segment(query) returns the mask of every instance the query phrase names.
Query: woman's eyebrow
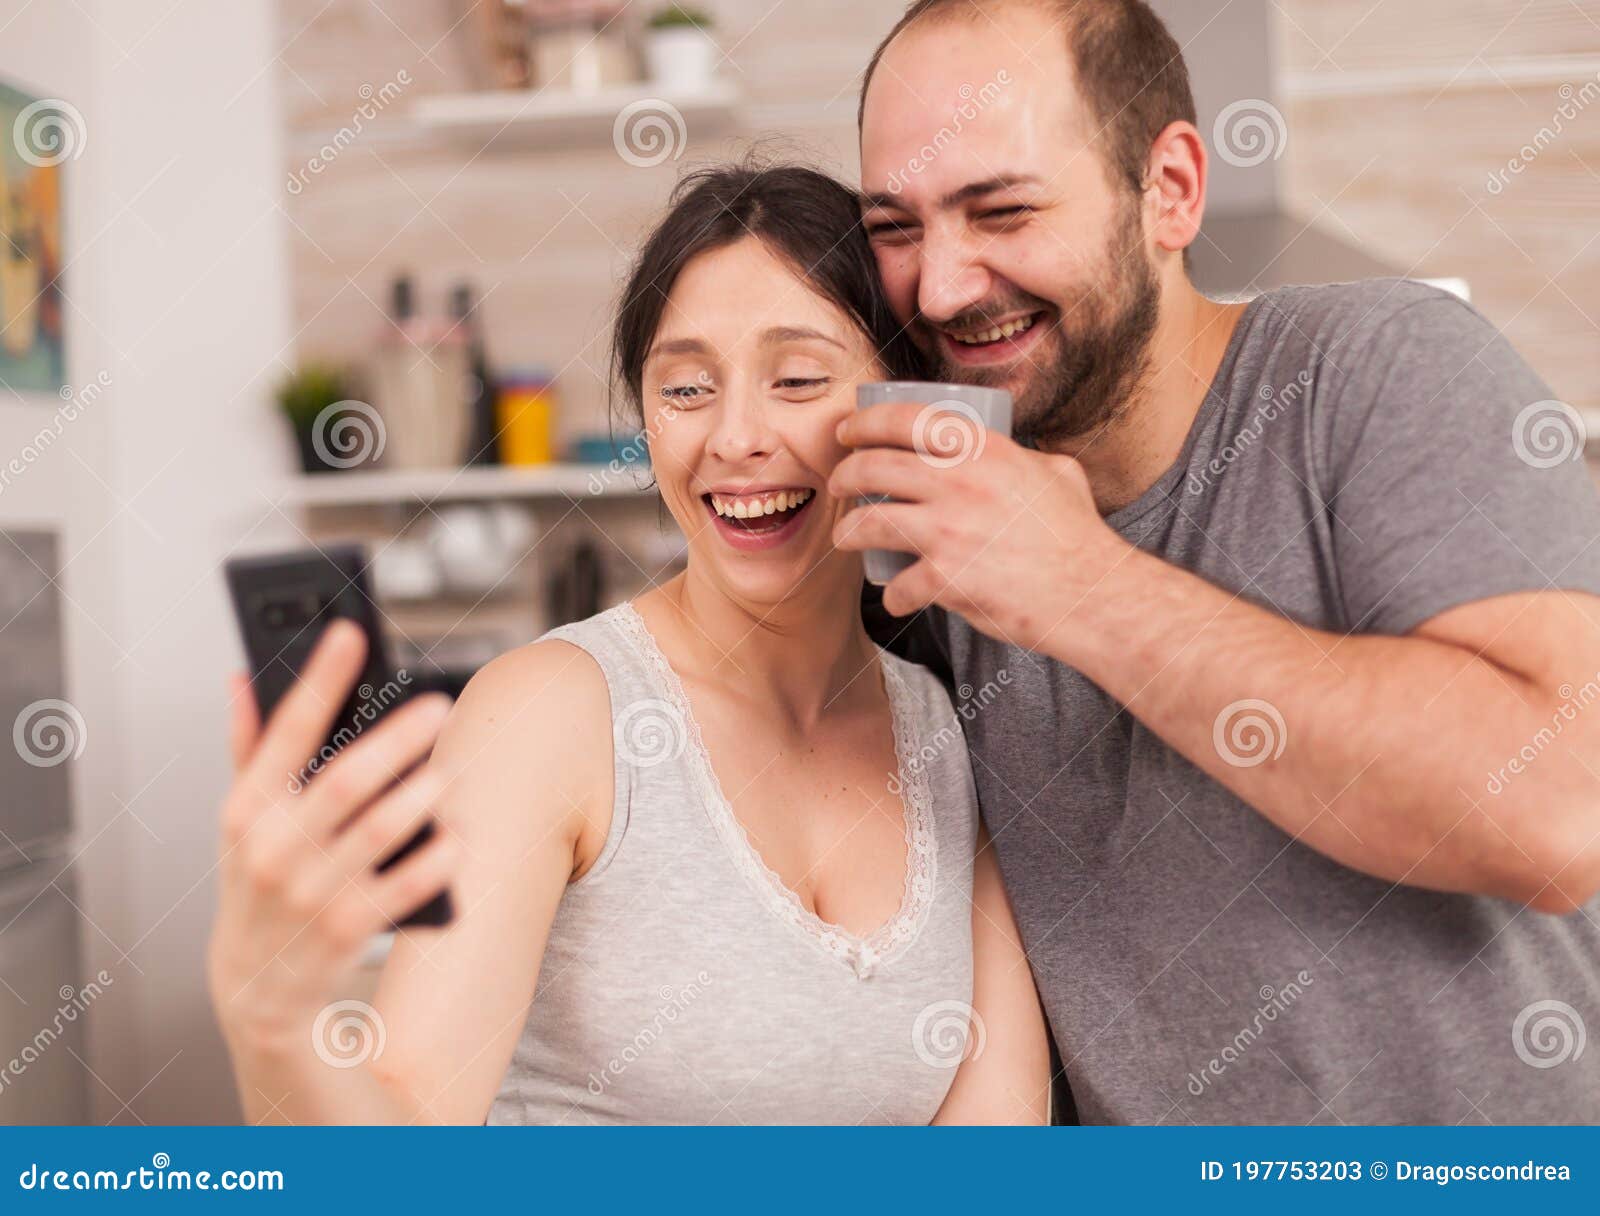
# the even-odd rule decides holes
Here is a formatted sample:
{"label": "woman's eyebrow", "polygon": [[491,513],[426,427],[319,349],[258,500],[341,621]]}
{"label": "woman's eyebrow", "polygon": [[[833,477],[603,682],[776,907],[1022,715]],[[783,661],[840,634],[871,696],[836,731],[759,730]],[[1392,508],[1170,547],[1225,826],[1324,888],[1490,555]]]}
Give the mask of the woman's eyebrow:
{"label": "woman's eyebrow", "polygon": [[769,327],[762,335],[763,344],[774,345],[786,342],[813,340],[822,341],[845,350],[844,344],[832,337],[820,331],[806,327],[789,326]]}
{"label": "woman's eyebrow", "polygon": [[661,356],[683,354],[706,354],[710,352],[709,346],[704,342],[695,338],[680,338],[661,341],[653,345],[646,354],[645,361]]}

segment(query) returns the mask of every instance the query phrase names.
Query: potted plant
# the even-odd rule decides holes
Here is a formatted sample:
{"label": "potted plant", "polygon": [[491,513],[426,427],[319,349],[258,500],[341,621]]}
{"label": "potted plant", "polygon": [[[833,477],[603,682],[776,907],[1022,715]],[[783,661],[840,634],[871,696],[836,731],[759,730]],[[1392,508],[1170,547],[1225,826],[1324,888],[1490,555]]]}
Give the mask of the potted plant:
{"label": "potted plant", "polygon": [[712,81],[719,55],[716,44],[711,37],[712,19],[702,10],[679,4],[672,4],[652,14],[647,24],[646,58],[651,82],[666,91],[691,92],[705,88]]}
{"label": "potted plant", "polygon": [[332,471],[345,466],[330,463],[325,459],[326,441],[319,447],[314,438],[317,420],[329,406],[348,400],[351,396],[348,380],[343,371],[329,364],[307,363],[279,383],[275,394],[278,406],[288,423],[295,438],[303,471],[313,473]]}

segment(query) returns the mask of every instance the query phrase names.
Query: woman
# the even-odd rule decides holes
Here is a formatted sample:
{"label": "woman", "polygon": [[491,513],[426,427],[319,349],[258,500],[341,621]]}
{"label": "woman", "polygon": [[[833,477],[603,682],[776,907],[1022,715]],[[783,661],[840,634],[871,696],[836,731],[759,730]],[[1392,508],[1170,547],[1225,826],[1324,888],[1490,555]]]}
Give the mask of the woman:
{"label": "woman", "polygon": [[[690,176],[636,264],[616,322],[617,377],[648,440],[659,492],[689,542],[686,572],[630,602],[550,634],[487,665],[449,713],[427,766],[381,796],[386,779],[426,754],[444,709],[419,699],[339,756],[295,798],[262,799],[267,775],[309,750],[359,661],[360,640],[332,627],[303,681],[321,696],[285,704],[302,735],[256,740],[247,697],[238,697],[240,776],[227,809],[222,912],[212,946],[212,985],[249,1118],[321,1122],[617,1123],[1036,1122],[1044,1119],[1049,1062],[1041,1014],[991,852],[980,834],[968,758],[948,696],[928,673],[876,648],[860,622],[861,558],[832,546],[833,525],[851,506],[826,494],[828,474],[844,453],[833,434],[861,382],[903,373],[907,363],[846,188],[812,170],[735,168]],[[401,931],[381,975],[367,1057],[352,1067],[328,1067],[314,1032],[327,1029],[340,976],[367,937],[425,901],[447,881],[458,912],[449,928]],[[433,812],[445,827],[433,842],[380,875],[371,868]]]}

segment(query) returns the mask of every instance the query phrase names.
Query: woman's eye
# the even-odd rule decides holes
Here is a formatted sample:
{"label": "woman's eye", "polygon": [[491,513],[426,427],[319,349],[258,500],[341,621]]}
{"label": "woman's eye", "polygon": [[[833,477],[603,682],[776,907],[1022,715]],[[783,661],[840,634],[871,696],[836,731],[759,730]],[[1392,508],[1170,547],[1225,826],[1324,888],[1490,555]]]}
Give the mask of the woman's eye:
{"label": "woman's eye", "polygon": [[821,387],[831,382],[831,377],[790,377],[779,379],[776,383],[778,388],[785,390],[800,391]]}
{"label": "woman's eye", "polygon": [[666,399],[683,402],[692,400],[704,390],[701,385],[663,385],[660,391],[661,396]]}

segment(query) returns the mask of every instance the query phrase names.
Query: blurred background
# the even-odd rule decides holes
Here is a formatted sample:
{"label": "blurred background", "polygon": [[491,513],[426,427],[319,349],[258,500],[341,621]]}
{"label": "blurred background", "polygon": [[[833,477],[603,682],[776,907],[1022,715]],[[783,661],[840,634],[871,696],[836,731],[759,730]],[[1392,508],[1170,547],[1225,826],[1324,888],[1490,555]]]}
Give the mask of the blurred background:
{"label": "blurred background", "polygon": [[[227,782],[225,676],[243,664],[220,570],[228,554],[355,538],[365,542],[395,660],[458,681],[495,654],[672,574],[682,543],[647,488],[640,443],[607,416],[606,336],[612,303],[631,251],[684,169],[756,147],[856,177],[856,89],[865,58],[902,11],[900,0],[705,0],[697,5],[489,0],[0,0],[0,723],[12,736],[0,749],[0,1122],[216,1122],[238,1117],[224,1054],[207,1004],[202,961],[214,900],[217,801]],[[1206,228],[1194,254],[1201,289],[1241,299],[1274,285],[1394,274],[1433,280],[1470,297],[1547,379],[1577,459],[1600,399],[1600,12],[1585,0],[1157,0],[1186,53],[1215,161]]]}

